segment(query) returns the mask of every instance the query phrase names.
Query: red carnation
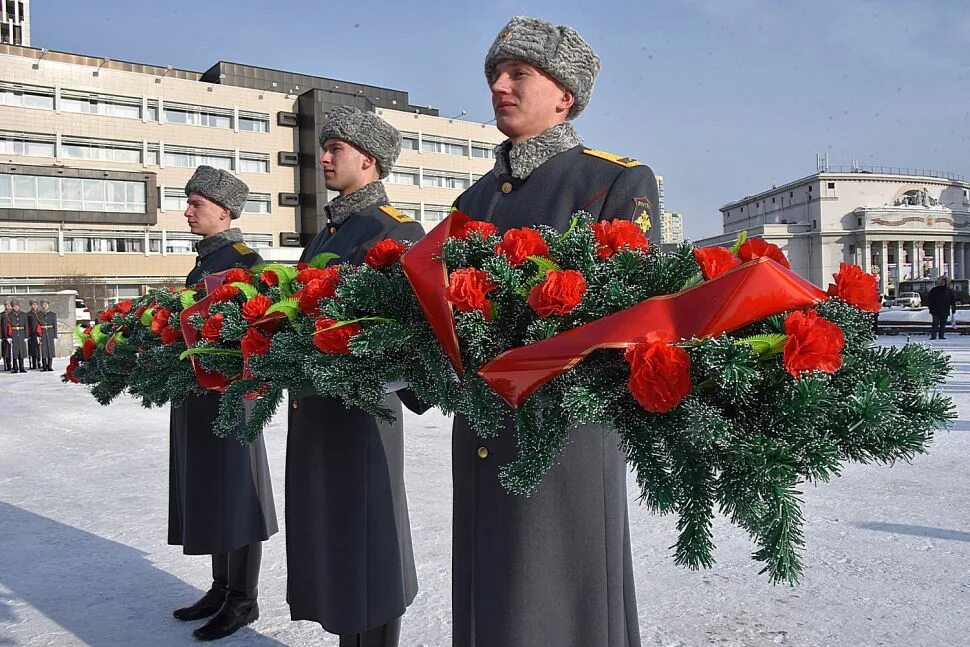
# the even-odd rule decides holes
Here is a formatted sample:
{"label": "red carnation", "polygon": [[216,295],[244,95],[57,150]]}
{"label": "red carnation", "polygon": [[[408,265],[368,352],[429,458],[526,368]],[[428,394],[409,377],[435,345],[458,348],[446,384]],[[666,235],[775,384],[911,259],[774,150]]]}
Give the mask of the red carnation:
{"label": "red carnation", "polygon": [[457,221],[455,229],[451,233],[451,237],[464,240],[468,238],[472,233],[477,233],[484,239],[498,232],[498,228],[492,223],[483,221],[467,219],[462,221]]}
{"label": "red carnation", "polygon": [[796,378],[803,372],[814,371],[834,373],[842,366],[843,360],[841,353],[844,346],[844,335],[840,328],[822,317],[813,309],[806,312],[797,311],[790,314],[785,321],[785,332],[788,337],[783,350],[783,363],[786,370]]}
{"label": "red carnation", "polygon": [[332,326],[336,325],[339,321],[321,316],[315,322],[313,340],[314,345],[324,353],[345,355],[350,354],[349,343],[350,339],[361,331],[361,327],[355,323],[347,324],[327,330]]}
{"label": "red carnation", "polygon": [[752,238],[745,241],[738,250],[737,254],[741,261],[745,262],[764,257],[769,258],[777,262],[784,267],[790,269],[790,263],[780,248],[776,245],[767,242],[763,239],[759,238]]}
{"label": "red carnation", "polygon": [[257,294],[243,305],[241,309],[241,314],[244,320],[251,322],[255,321],[263,317],[268,309],[272,304],[272,300],[268,297],[261,294]]}
{"label": "red carnation", "polygon": [[529,306],[543,318],[555,314],[562,315],[570,312],[581,302],[587,287],[583,274],[575,270],[568,270],[560,271],[548,270],[545,280],[534,286],[528,296]]}
{"label": "red carnation", "polygon": [[398,261],[406,248],[405,244],[393,239],[387,238],[372,246],[365,256],[364,262],[371,267],[377,268],[390,265]]}
{"label": "red carnation", "polygon": [[74,375],[74,371],[79,365],[79,361],[77,356],[72,354],[70,358],[68,367],[66,369],[65,375],[69,381],[76,384],[80,382]]}
{"label": "red carnation", "polygon": [[161,329],[160,337],[163,344],[169,345],[182,340],[182,334],[180,328],[169,325],[167,325]]}
{"label": "red carnation", "polygon": [[264,270],[260,275],[260,280],[268,286],[274,286],[278,285],[279,278],[275,271],[271,270]]}
{"label": "red carnation", "polygon": [[227,302],[233,299],[241,293],[240,289],[238,287],[228,284],[223,284],[214,290],[211,295],[212,302],[215,303]]}
{"label": "red carnation", "polygon": [[512,266],[517,267],[526,261],[529,256],[547,256],[549,252],[548,246],[537,230],[526,227],[514,229],[505,232],[502,242],[497,245],[496,253],[506,257]]}
{"label": "red carnation", "polygon": [[132,308],[132,302],[129,300],[121,300],[115,307],[116,314],[117,312],[124,316],[129,314]]}
{"label": "red carnation", "polygon": [[881,300],[877,286],[878,282],[875,276],[864,272],[859,266],[852,264],[840,263],[840,271],[833,275],[835,283],[828,286],[828,296],[837,297],[861,310],[875,313],[881,311]]}
{"label": "red carnation", "polygon": [[241,349],[244,362],[252,355],[263,355],[270,349],[270,339],[264,335],[256,328],[249,328],[241,339]]}
{"label": "red carnation", "polygon": [[486,320],[491,318],[491,301],[487,298],[487,294],[498,286],[490,278],[487,273],[476,268],[463,268],[453,271],[449,276],[448,299],[459,310],[464,312],[481,311]]}
{"label": "red carnation", "polygon": [[726,248],[718,246],[711,246],[707,247],[699,248],[693,250],[694,257],[701,269],[703,275],[706,280],[710,280],[717,277],[740,264],[740,261],[735,254]]}
{"label": "red carnation", "polygon": [[104,311],[99,315],[99,321],[105,323],[110,322],[113,317],[115,313],[115,308],[111,308]]}
{"label": "red carnation", "polygon": [[332,298],[336,296],[336,287],[340,276],[334,271],[331,278],[327,279],[312,279],[303,288],[294,295],[298,300],[298,307],[306,316],[315,316],[319,314],[319,303],[321,299],[328,298]]}
{"label": "red carnation", "polygon": [[298,272],[308,268],[311,266],[307,263],[302,261],[297,263],[296,268]]}
{"label": "red carnation", "polygon": [[221,331],[224,321],[224,315],[220,314],[215,314],[205,321],[201,329],[201,335],[208,343],[218,343],[220,340]]}
{"label": "red carnation", "polygon": [[606,259],[621,251],[628,250],[647,250],[648,242],[641,229],[633,223],[626,220],[615,219],[611,221],[603,221],[592,224],[591,227],[597,242],[597,253],[601,259]]}
{"label": "red carnation", "polygon": [[329,280],[336,281],[338,277],[338,271],[337,266],[332,266],[327,268],[321,269],[310,267],[305,268],[299,271],[296,278],[298,282],[304,285],[315,279]]}
{"label": "red carnation", "polygon": [[171,312],[165,308],[159,307],[154,312],[150,326],[152,330],[155,334],[160,334],[162,329],[166,326],[171,315]]}
{"label": "red carnation", "polygon": [[97,349],[97,345],[93,339],[88,339],[84,341],[81,349],[82,353],[84,359],[90,359],[93,355]]}
{"label": "red carnation", "polygon": [[238,282],[241,283],[251,283],[253,277],[251,272],[242,268],[234,268],[227,272],[224,278],[224,283],[229,284]]}
{"label": "red carnation", "polygon": [[690,357],[684,349],[669,343],[669,339],[666,333],[659,331],[652,331],[645,336],[643,340],[625,351],[625,358],[630,366],[630,377],[628,381],[628,388],[633,396],[644,409],[653,413],[665,413],[676,407],[690,392],[692,387],[690,379]]}

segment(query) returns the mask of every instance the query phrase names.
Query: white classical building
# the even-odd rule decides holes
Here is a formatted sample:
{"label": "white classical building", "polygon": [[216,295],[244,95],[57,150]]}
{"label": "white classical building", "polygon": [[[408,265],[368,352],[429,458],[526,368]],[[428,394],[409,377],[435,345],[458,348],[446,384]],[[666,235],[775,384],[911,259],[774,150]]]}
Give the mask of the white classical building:
{"label": "white classical building", "polygon": [[723,234],[698,241],[697,245],[724,245],[733,242],[741,231],[767,240],[782,248],[796,272],[818,285],[825,287],[842,262],[855,263],[878,276],[883,293],[892,293],[900,281],[945,275],[951,278],[970,278],[970,185],[965,178],[954,174],[931,171],[855,165],[851,167],[824,167],[815,174],[727,204],[720,208],[723,219]]}

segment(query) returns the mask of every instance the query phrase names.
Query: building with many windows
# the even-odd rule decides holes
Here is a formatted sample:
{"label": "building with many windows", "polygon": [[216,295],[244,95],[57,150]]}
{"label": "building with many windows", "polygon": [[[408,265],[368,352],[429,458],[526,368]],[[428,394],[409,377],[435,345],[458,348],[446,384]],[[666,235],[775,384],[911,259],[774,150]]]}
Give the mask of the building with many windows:
{"label": "building with many windows", "polygon": [[742,230],[780,246],[791,263],[793,270],[816,284],[825,287],[842,262],[857,264],[877,276],[883,293],[892,293],[900,281],[935,277],[970,278],[970,183],[960,175],[935,171],[854,165],[850,167],[833,167],[823,164],[817,173],[727,204],[720,209],[723,221],[723,234],[698,241],[698,245],[730,245]]}
{"label": "building with many windows", "polygon": [[30,46],[30,4],[29,0],[0,0],[0,43],[17,45]]}
{"label": "building with many windows", "polygon": [[376,112],[403,132],[404,149],[386,184],[391,201],[429,227],[444,217],[458,194],[493,166],[492,148],[504,138],[494,126],[439,117],[434,109],[410,105],[407,92],[226,62],[198,72],[0,44],[0,292],[54,287],[59,277],[90,276],[109,286],[113,297],[135,296],[147,286],[181,281],[194,262],[194,237],[184,223],[185,185],[197,165],[206,164],[234,172],[252,189],[243,217],[237,221],[247,241],[267,258],[293,261],[321,227],[322,208],[333,195],[326,190],[318,160],[320,122],[335,105],[351,105]]}
{"label": "building with many windows", "polygon": [[683,218],[682,214],[664,211],[662,214],[661,220],[662,234],[662,243],[668,245],[678,245],[684,242]]}

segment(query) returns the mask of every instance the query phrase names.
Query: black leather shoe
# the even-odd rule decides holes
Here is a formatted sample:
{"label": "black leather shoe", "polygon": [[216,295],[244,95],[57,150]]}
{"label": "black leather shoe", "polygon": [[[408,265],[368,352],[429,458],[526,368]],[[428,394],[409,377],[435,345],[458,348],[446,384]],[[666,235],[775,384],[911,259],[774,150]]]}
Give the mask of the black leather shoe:
{"label": "black leather shoe", "polygon": [[201,641],[212,641],[226,637],[234,633],[239,629],[255,621],[260,617],[257,600],[235,598],[230,594],[218,612],[205,624],[194,631],[192,636]]}
{"label": "black leather shoe", "polygon": [[226,599],[227,592],[227,588],[212,588],[199,600],[191,606],[177,609],[173,612],[173,616],[178,620],[187,621],[199,620],[214,615],[219,611]]}

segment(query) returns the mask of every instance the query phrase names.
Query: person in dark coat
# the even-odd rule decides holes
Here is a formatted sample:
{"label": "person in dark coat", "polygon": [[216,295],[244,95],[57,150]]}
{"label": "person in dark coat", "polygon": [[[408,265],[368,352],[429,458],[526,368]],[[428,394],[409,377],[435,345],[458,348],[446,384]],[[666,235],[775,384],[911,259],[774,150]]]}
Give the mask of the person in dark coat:
{"label": "person in dark coat", "polygon": [[[514,429],[506,420],[495,438],[479,439],[464,417],[458,415],[453,425],[453,618],[455,647],[524,647],[544,644],[559,647],[637,647],[640,643],[627,505],[625,460],[616,432],[589,424],[571,431],[569,445],[530,497],[507,494],[499,480],[499,469],[517,456]],[[496,224],[500,233],[524,226],[548,225],[564,233],[575,211],[586,210],[598,220],[626,219],[636,222],[655,245],[660,243],[657,181],[652,170],[634,159],[584,147],[570,121],[588,104],[600,60],[575,30],[532,18],[516,17],[500,33],[486,57],[485,66],[498,128],[509,138],[497,147],[495,167],[459,197],[454,206],[471,217]]]}
{"label": "person in dark coat", "polygon": [[[288,422],[286,487],[287,598],[293,620],[312,620],[339,637],[340,647],[395,647],[399,641],[401,618],[418,591],[413,555],[404,476],[402,406],[397,394],[389,394],[382,403],[397,416],[393,424],[382,423],[360,409],[346,407],[340,399],[291,393]],[[301,260],[309,261],[321,253],[332,252],[340,257],[331,262],[361,264],[368,250],[382,240],[415,241],[424,234],[419,224],[389,204],[381,179],[387,176],[401,149],[401,139],[397,130],[376,115],[347,107],[336,107],[328,115],[320,135],[322,150],[320,161],[327,188],[341,194],[325,207],[326,225],[307,247]]]}
{"label": "person in dark coat", "polygon": [[27,314],[28,324],[28,348],[29,366],[30,370],[35,370],[39,368],[39,335],[37,331],[37,314],[39,310],[39,303],[32,299],[28,301],[29,307]]}
{"label": "person in dark coat", "polygon": [[42,371],[53,372],[52,363],[53,359],[56,355],[55,345],[57,337],[57,314],[49,309],[49,301],[41,300],[40,309],[35,316],[37,324],[38,340],[38,348]]}
{"label": "person in dark coat", "polygon": [[928,298],[928,308],[932,318],[930,339],[935,340],[938,334],[940,339],[944,339],[944,333],[946,324],[951,315],[956,312],[956,299],[954,291],[948,287],[946,276],[940,276],[936,286],[929,291]]}
{"label": "person in dark coat", "polygon": [[0,353],[2,353],[4,368],[4,372],[12,372],[10,337],[10,326],[8,316],[11,311],[11,306],[9,301],[5,302],[3,311],[0,315]]}
{"label": "person in dark coat", "polygon": [[[233,438],[220,438],[211,433],[222,395],[214,391],[188,398],[182,405],[171,407],[170,483],[168,544],[181,545],[186,555],[212,554],[212,587],[198,602],[173,612],[177,619],[188,621],[212,617],[192,634],[200,640],[215,640],[229,635],[258,618],[257,587],[261,557],[261,543],[278,531],[268,463],[263,438],[248,446]],[[188,205],[185,214],[191,231],[204,237],[196,246],[198,260],[184,283],[191,288],[209,274],[237,267],[249,268],[262,261],[259,255],[244,243],[239,229],[231,227],[231,221],[241,216],[248,194],[248,187],[228,171],[201,165],[185,187]]]}
{"label": "person in dark coat", "polygon": [[27,343],[29,334],[27,314],[21,311],[19,301],[11,300],[11,310],[7,315],[7,324],[10,352],[11,372],[27,373],[24,367],[24,360],[27,355]]}

